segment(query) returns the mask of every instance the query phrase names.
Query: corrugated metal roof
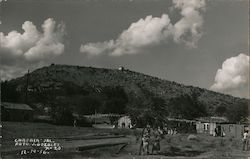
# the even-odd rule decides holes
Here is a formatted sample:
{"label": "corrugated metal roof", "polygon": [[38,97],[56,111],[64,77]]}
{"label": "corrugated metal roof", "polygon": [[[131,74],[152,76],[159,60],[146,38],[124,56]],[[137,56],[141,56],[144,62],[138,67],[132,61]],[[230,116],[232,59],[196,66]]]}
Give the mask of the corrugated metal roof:
{"label": "corrugated metal roof", "polygon": [[30,106],[26,104],[14,103],[3,102],[2,101],[1,106],[7,109],[12,109],[27,110],[33,110]]}

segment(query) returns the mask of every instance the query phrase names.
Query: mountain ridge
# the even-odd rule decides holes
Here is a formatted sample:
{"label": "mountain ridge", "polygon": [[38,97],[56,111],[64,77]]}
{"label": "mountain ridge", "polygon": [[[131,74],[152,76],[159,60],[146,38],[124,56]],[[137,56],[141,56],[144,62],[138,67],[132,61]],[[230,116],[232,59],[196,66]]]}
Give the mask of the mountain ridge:
{"label": "mountain ridge", "polygon": [[157,96],[163,99],[168,103],[171,99],[179,97],[186,94],[190,95],[195,94],[200,102],[204,104],[210,115],[216,115],[216,109],[219,107],[223,107],[230,108],[235,105],[240,105],[249,102],[249,99],[236,97],[193,86],[189,86],[172,81],[167,80],[122,68],[123,69],[115,69],[99,68],[80,66],[65,65],[51,64],[50,66],[46,66],[35,70],[30,73],[18,78],[8,81],[16,85],[16,89],[22,92],[26,89],[27,75],[29,76],[29,86],[28,88],[29,92],[33,92],[49,90],[64,90],[65,84],[66,83],[77,89],[91,90],[93,92],[102,92],[104,87],[113,87],[118,86],[124,88],[126,94],[132,96],[141,97],[144,93],[146,91],[155,96]]}
{"label": "mountain ridge", "polygon": [[[164,79],[154,76],[139,72],[130,70],[125,68],[124,69],[123,73],[125,71],[137,74],[142,74],[140,75],[151,77],[151,78],[155,78],[157,80],[165,81],[177,84],[177,85],[181,85],[187,87],[191,87],[199,89],[208,91],[212,93],[216,93],[217,94],[234,98],[249,100],[249,99],[242,97],[237,97],[229,94],[225,94],[220,92],[213,91],[206,88],[200,88],[199,86],[189,85],[179,82],[172,81],[165,79]],[[40,70],[42,70],[48,68],[52,66],[61,67],[67,67],[78,68],[82,68],[97,69],[104,70],[104,72],[110,70],[123,72],[122,71],[118,69],[120,68],[114,69],[116,68],[106,68],[87,66],[70,65],[60,64],[52,64],[49,66],[44,66],[40,68],[38,68],[31,72],[29,73],[31,74]],[[10,80],[10,81],[15,80],[23,79],[26,74],[24,76],[15,78]]]}

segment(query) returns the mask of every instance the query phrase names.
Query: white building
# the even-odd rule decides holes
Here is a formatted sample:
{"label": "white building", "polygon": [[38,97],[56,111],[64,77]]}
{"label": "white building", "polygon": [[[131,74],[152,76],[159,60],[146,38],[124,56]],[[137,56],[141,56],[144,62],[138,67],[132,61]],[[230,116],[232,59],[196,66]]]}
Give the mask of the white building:
{"label": "white building", "polygon": [[130,117],[128,116],[124,116],[119,119],[118,120],[118,127],[121,128],[131,128],[132,127],[132,123]]}

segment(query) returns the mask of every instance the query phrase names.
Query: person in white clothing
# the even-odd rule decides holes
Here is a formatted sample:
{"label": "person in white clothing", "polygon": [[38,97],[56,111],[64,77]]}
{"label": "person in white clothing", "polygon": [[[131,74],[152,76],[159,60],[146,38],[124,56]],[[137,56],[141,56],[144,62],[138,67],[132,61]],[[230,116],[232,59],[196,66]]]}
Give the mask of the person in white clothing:
{"label": "person in white clothing", "polygon": [[248,149],[248,130],[246,130],[243,135],[243,151],[247,151]]}

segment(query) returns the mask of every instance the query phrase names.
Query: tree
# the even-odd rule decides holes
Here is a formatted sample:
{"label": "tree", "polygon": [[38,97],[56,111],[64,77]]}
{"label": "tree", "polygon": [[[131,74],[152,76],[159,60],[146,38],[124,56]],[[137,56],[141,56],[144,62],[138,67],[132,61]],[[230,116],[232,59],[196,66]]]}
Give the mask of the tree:
{"label": "tree", "polygon": [[21,101],[20,97],[21,98],[19,93],[16,90],[16,85],[13,83],[6,81],[2,82],[1,83],[1,98],[3,102],[21,102],[20,99]]}
{"label": "tree", "polygon": [[79,99],[77,100],[79,100],[77,104],[77,110],[78,110],[80,114],[93,114],[98,110],[99,110],[101,105],[102,105],[101,101],[100,101],[98,96],[93,95],[89,95],[87,96],[83,96]]}
{"label": "tree", "polygon": [[132,99],[128,108],[127,107],[127,111],[131,119],[133,124],[134,124],[138,127],[144,127],[148,124],[152,125],[153,126],[162,126],[165,121],[166,117],[168,116],[167,107],[167,106],[164,99],[161,98],[154,95],[148,91],[147,90],[143,90],[143,97],[132,97]]}
{"label": "tree", "polygon": [[218,115],[222,116],[227,112],[227,108],[224,106],[221,106],[217,107],[215,111]]}
{"label": "tree", "polygon": [[151,117],[149,118],[153,118],[153,125],[158,126],[162,126],[165,121],[165,120],[168,115],[167,109],[166,109],[167,107],[164,99],[163,99],[159,97],[152,97],[151,100],[151,102],[149,106],[149,114]]}
{"label": "tree", "polygon": [[199,118],[197,117],[207,116],[208,114],[206,110],[206,107],[200,102],[198,100],[197,96],[193,94],[191,95],[186,94],[178,97],[172,98],[170,101],[171,115],[178,118],[190,119]]}
{"label": "tree", "polygon": [[55,106],[53,110],[52,108],[53,112],[52,117],[55,123],[55,124],[64,125],[72,126],[74,121],[74,118],[72,112],[70,108],[66,106],[56,106],[56,108]]}
{"label": "tree", "polygon": [[104,101],[103,107],[102,109],[104,113],[108,113],[123,114],[125,113],[126,106],[128,102],[128,98],[126,93],[122,87],[117,86],[115,87],[105,87],[103,90]]}
{"label": "tree", "polygon": [[228,108],[227,113],[226,111],[226,115],[229,120],[229,121],[234,122],[238,122],[243,118],[249,117],[248,116],[248,105],[247,101],[245,102],[239,102],[236,104],[235,104]]}

